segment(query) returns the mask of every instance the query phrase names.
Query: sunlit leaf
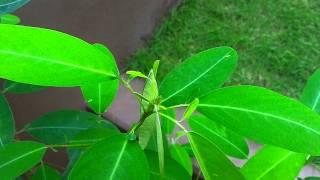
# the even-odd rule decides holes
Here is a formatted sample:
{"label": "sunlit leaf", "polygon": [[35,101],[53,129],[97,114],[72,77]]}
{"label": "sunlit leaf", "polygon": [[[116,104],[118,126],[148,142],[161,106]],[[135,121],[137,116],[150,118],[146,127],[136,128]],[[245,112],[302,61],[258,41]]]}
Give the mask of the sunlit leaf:
{"label": "sunlit leaf", "polygon": [[188,134],[188,138],[192,149],[194,153],[203,175],[204,175],[205,179],[234,179],[239,180],[244,178],[240,172],[218,147],[214,144],[208,140],[202,137],[195,133],[191,132],[189,133]]}
{"label": "sunlit leaf", "polygon": [[72,36],[56,31],[47,29],[14,25],[0,24],[0,77],[17,82],[42,86],[56,86],[63,87],[78,86],[90,83],[96,83],[118,78],[118,74],[112,67],[114,66],[106,59],[110,58],[107,55],[90,44]]}
{"label": "sunlit leaf", "polygon": [[301,103],[297,101],[263,88],[251,86],[236,86],[219,89],[200,99],[200,103],[198,107],[198,111],[210,118],[239,134],[261,143],[274,145],[288,149],[292,151],[315,155],[320,155],[320,141],[317,140],[320,138],[320,118],[317,114]]}
{"label": "sunlit leaf", "polygon": [[301,169],[304,165],[306,160],[306,155],[289,151],[281,148],[270,146],[266,146],[259,150],[256,155],[251,158],[241,169],[241,171],[247,180],[252,180],[263,179],[267,180],[272,179],[291,180],[296,178]]}
{"label": "sunlit leaf", "polygon": [[149,170],[147,160],[143,152],[139,146],[137,142],[129,141],[127,137],[123,135],[118,136],[113,136],[112,138],[108,138],[94,145],[84,153],[76,163],[71,171],[68,179],[73,180],[90,179],[94,176],[94,180],[119,179],[136,179],[145,180],[149,179]]}
{"label": "sunlit leaf", "polygon": [[248,157],[249,149],[246,142],[245,142],[244,138],[220,125],[216,124],[213,120],[207,118],[201,115],[194,115],[189,119],[188,123],[191,129],[195,132],[210,140],[214,143],[225,153],[231,156],[243,159]]}
{"label": "sunlit leaf", "polygon": [[206,94],[215,89],[221,86],[229,77],[234,70],[237,63],[237,55],[236,51],[231,48],[227,47],[218,47],[201,52],[193,56],[186,60],[180,65],[166,76],[162,83],[161,83],[159,91],[162,98],[162,102],[165,106],[169,106],[181,104],[188,103],[196,98]]}
{"label": "sunlit leaf", "polygon": [[[88,84],[81,86],[82,93],[88,104],[96,113],[101,114],[105,112],[107,108],[111,105],[117,93],[119,85],[119,79],[112,79],[114,80],[105,81],[105,82]],[[95,47],[102,52],[108,57],[104,59],[104,61],[108,61],[108,63],[113,65],[113,71],[119,73],[118,70],[114,56],[112,54],[108,48],[101,44],[94,44],[93,46]]]}

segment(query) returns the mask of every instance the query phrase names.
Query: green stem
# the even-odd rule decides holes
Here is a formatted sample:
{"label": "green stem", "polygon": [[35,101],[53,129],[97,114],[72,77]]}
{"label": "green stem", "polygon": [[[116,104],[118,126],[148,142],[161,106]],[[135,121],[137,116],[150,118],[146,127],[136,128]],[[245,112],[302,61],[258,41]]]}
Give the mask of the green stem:
{"label": "green stem", "polygon": [[169,116],[159,112],[160,115],[164,117],[173,122],[185,132],[187,133],[189,131],[187,129],[174,119],[173,118]]}
{"label": "green stem", "polygon": [[178,105],[166,107],[162,107],[161,105],[161,107],[163,110],[172,109],[183,107],[187,107],[191,104],[180,104]]}
{"label": "green stem", "polygon": [[130,130],[129,130],[128,134],[131,134],[136,132],[136,130],[140,128],[144,122],[149,116],[153,114],[154,106],[153,104],[149,104],[148,108],[144,111],[139,120],[137,124],[134,124]]}
{"label": "green stem", "polygon": [[15,134],[18,135],[25,132],[26,128],[25,127],[17,131],[16,132]]}

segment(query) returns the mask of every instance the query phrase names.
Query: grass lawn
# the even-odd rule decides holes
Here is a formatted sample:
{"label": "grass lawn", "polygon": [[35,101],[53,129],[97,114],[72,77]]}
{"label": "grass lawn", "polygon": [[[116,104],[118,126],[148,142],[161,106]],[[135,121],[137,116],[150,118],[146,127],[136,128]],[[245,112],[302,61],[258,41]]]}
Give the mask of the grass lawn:
{"label": "grass lawn", "polygon": [[239,54],[239,64],[235,73],[228,84],[247,84],[264,86],[293,97],[298,97],[301,92],[308,77],[316,69],[320,67],[320,0],[202,0],[184,0],[179,7],[177,7],[158,29],[153,39],[148,42],[145,48],[138,50],[130,59],[130,69],[137,69],[145,72],[151,67],[154,60],[159,59],[163,62],[159,73],[161,78],[170,70],[187,57],[193,54],[209,48],[220,46],[230,46],[236,49]]}

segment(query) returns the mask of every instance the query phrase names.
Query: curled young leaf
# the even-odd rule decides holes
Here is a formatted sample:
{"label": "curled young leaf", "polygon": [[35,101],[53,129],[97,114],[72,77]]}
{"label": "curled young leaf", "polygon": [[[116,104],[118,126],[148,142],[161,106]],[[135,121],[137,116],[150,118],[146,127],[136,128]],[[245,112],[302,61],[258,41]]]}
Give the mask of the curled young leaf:
{"label": "curled young leaf", "polygon": [[191,102],[185,111],[180,121],[182,121],[188,119],[189,119],[189,117],[193,114],[197,107],[199,103],[199,99],[197,98]]}

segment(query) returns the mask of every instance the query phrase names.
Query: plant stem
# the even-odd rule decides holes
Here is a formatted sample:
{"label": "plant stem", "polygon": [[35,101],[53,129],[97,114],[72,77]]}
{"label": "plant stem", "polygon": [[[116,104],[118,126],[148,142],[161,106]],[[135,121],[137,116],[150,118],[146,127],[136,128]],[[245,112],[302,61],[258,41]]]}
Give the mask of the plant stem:
{"label": "plant stem", "polygon": [[26,128],[25,127],[17,131],[16,132],[15,134],[18,135],[24,132],[25,132]]}
{"label": "plant stem", "polygon": [[149,100],[142,95],[137,92],[131,87],[129,83],[122,78],[120,76],[120,80],[125,88],[132,94],[136,97],[137,100],[141,107],[143,107],[141,100],[143,99],[144,100],[150,103],[151,103]]}
{"label": "plant stem", "polygon": [[144,122],[149,116],[153,114],[154,109],[154,105],[153,104],[149,104],[148,108],[144,111],[139,120],[137,124],[133,125],[131,129],[130,129],[128,133],[131,134],[131,133],[135,133],[135,131],[141,127]]}
{"label": "plant stem", "polygon": [[185,132],[187,133],[189,131],[187,129],[174,119],[173,118],[169,116],[159,112],[160,115],[168,119],[173,122],[178,126]]}
{"label": "plant stem", "polygon": [[182,107],[187,107],[190,105],[188,104],[178,104],[180,105],[171,106],[163,108],[165,107],[160,107],[164,110],[171,109]]}

